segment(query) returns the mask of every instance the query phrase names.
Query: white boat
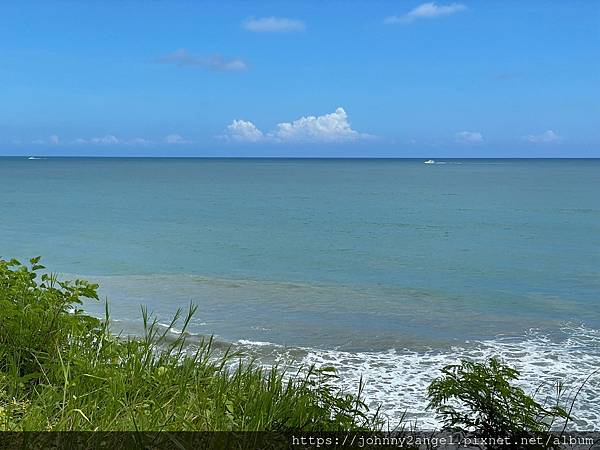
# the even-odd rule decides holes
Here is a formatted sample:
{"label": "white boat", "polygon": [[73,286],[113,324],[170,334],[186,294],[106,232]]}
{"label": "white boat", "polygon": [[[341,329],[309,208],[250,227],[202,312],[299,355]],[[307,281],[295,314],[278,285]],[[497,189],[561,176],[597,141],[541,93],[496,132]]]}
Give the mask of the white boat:
{"label": "white boat", "polygon": [[435,164],[435,161],[430,159],[430,160],[425,161],[424,164]]}
{"label": "white boat", "polygon": [[35,160],[40,159],[33,156],[31,156],[27,158],[29,159],[27,160]]}

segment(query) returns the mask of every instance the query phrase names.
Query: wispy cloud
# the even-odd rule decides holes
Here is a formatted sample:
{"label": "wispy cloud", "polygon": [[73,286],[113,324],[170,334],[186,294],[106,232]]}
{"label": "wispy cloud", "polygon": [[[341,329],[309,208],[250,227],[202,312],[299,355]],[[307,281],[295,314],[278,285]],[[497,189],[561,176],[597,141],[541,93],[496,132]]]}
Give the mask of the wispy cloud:
{"label": "wispy cloud", "polygon": [[305,30],[305,24],[303,21],[299,20],[281,17],[272,17],[254,18],[248,19],[242,23],[242,27],[248,31],[260,33],[268,33],[277,32],[281,33],[302,31]]}
{"label": "wispy cloud", "polygon": [[420,19],[431,19],[451,15],[465,10],[468,8],[463,4],[455,3],[444,5],[439,5],[434,2],[427,2],[429,3],[424,3],[416,7],[407,13],[399,16],[396,15],[385,18],[384,23],[389,24],[408,24]]}
{"label": "wispy cloud", "polygon": [[116,136],[112,135],[106,135],[102,137],[99,137],[91,138],[91,142],[92,144],[113,145],[118,144],[121,142]]}
{"label": "wispy cloud", "polygon": [[164,143],[172,145],[186,144],[191,142],[187,140],[184,137],[179,134],[168,134],[164,139]]}
{"label": "wispy cloud", "polygon": [[158,144],[166,144],[171,145],[191,143],[179,134],[171,134],[159,141],[138,137],[130,139],[122,139],[112,135],[107,135],[100,137],[94,137],[86,139],[84,138],[79,138],[71,141],[71,144],[82,145],[118,146],[154,146]]}
{"label": "wispy cloud", "polygon": [[194,55],[190,53],[185,49],[180,49],[163,56],[157,59],[157,62],[165,64],[173,64],[179,67],[198,67],[214,71],[223,72],[239,72],[247,70],[248,66],[244,61],[238,58],[227,59],[220,55],[216,54],[207,57]]}
{"label": "wispy cloud", "polygon": [[131,145],[148,146],[153,144],[153,141],[143,138],[138,138],[133,138],[126,142]]}
{"label": "wispy cloud", "polygon": [[474,131],[462,131],[455,134],[455,142],[463,144],[479,144],[484,142],[484,139],[482,133]]}
{"label": "wispy cloud", "polygon": [[88,138],[90,139],[80,138],[75,139],[70,143],[77,145],[114,145],[119,144],[124,142],[119,139],[113,135],[104,135],[106,136]]}
{"label": "wispy cloud", "polygon": [[[60,145],[95,146],[141,146],[172,145],[189,144],[193,142],[176,133],[168,135],[161,139],[155,140],[138,137],[127,139],[120,138],[112,134],[108,134],[103,136],[86,138],[78,138],[70,140],[61,140],[58,135],[54,134],[45,139],[38,139],[31,141],[32,144],[41,145]],[[22,145],[23,141],[14,139],[13,144]]]}
{"label": "wispy cloud", "polygon": [[36,139],[31,142],[32,144],[39,145],[57,145],[61,143],[61,141],[58,135],[54,134],[52,134],[46,139]]}
{"label": "wispy cloud", "polygon": [[355,141],[374,137],[367,134],[359,132],[351,128],[346,111],[339,106],[333,113],[317,116],[304,116],[292,122],[282,122],[272,131],[264,133],[251,122],[243,120],[235,120],[227,127],[226,134],[220,137],[238,142],[309,143],[331,143]]}
{"label": "wispy cloud", "polygon": [[538,134],[531,134],[524,137],[524,139],[532,143],[551,143],[560,141],[562,137],[552,130],[546,130],[545,132]]}

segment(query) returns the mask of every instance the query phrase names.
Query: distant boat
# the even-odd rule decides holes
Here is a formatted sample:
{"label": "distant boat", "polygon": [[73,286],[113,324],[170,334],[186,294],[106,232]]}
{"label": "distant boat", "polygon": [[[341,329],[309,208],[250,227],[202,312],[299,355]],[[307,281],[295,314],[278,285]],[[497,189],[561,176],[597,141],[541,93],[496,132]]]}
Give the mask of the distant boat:
{"label": "distant boat", "polygon": [[435,164],[435,161],[430,159],[430,160],[425,161],[424,164]]}
{"label": "distant boat", "polygon": [[31,156],[26,159],[31,160],[35,160],[40,159],[33,156]]}

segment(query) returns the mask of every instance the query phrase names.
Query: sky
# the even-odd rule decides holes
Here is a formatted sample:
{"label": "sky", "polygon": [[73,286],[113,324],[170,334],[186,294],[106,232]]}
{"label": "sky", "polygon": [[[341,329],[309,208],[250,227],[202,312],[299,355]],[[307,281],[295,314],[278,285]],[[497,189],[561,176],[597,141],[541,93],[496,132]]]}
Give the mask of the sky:
{"label": "sky", "polygon": [[135,156],[428,157],[600,157],[600,1],[520,1],[468,0],[429,2],[406,0],[382,1],[159,1],[18,1],[0,3],[0,155]]}

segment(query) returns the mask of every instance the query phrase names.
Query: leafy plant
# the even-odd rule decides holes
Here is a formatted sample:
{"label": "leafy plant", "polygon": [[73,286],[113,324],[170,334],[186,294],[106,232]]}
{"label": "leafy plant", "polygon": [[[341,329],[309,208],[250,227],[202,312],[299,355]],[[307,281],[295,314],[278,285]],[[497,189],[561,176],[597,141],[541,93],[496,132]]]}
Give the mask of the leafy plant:
{"label": "leafy plant", "polygon": [[[59,281],[55,275],[37,273],[43,268],[35,257],[28,268],[15,260],[0,260],[0,430],[207,431],[237,430],[242,431],[280,431],[291,430],[312,431],[370,430],[381,426],[377,415],[372,415],[358,393],[352,394],[335,389],[330,382],[336,375],[332,369],[308,367],[293,374],[280,367],[267,369],[243,360],[240,355],[227,351],[221,353],[214,351],[212,339],[191,342],[186,332],[197,307],[191,306],[185,315],[179,310],[168,328],[161,328],[143,307],[144,334],[139,337],[122,338],[111,333],[108,306],[103,321],[86,315],[80,307],[83,299],[98,299],[97,285],[82,281]],[[181,322],[182,333],[175,335],[169,330]]]}
{"label": "leafy plant", "polygon": [[432,382],[428,388],[429,402],[428,408],[435,410],[443,421],[445,430],[456,431],[477,436],[522,438],[533,435],[539,436],[550,431],[555,420],[568,418],[567,412],[558,404],[548,407],[539,403],[521,389],[510,383],[517,380],[520,374],[517,370],[501,363],[497,358],[493,358],[484,363],[480,363],[464,360],[459,364],[446,366],[442,370],[443,375]]}
{"label": "leafy plant", "polygon": [[73,283],[66,281],[59,281],[55,275],[42,274],[38,283],[38,271],[45,268],[39,263],[40,257],[30,259],[31,268],[26,267],[16,260],[6,261],[0,259],[0,369],[20,378],[21,382],[38,378],[43,370],[45,361],[53,359],[68,344],[70,337],[88,333],[100,324],[98,320],[84,314],[78,306],[82,304],[82,298],[98,299],[97,292],[98,286],[78,279]]}

